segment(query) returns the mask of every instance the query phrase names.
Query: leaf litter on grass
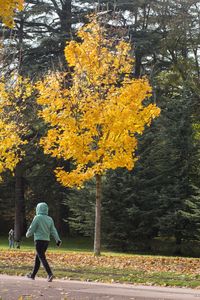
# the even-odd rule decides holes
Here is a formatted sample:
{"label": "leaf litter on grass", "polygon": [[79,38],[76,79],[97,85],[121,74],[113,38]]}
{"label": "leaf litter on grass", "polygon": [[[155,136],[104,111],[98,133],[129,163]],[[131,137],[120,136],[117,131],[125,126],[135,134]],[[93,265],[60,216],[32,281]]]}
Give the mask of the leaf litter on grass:
{"label": "leaf litter on grass", "polygon": [[[90,253],[62,252],[58,252],[48,251],[47,256],[50,263],[56,271],[58,276],[62,278],[73,278],[81,280],[85,280],[87,279],[108,282],[127,282],[131,283],[135,282],[139,283],[165,285],[187,286],[191,280],[191,287],[196,287],[200,278],[199,274],[200,266],[200,259],[196,258],[174,257],[135,255],[111,255],[105,254],[98,257]],[[5,265],[9,270],[16,268],[15,272],[20,269],[26,269],[32,267],[34,259],[34,251],[17,251],[2,251],[0,254],[0,269],[5,269]]]}

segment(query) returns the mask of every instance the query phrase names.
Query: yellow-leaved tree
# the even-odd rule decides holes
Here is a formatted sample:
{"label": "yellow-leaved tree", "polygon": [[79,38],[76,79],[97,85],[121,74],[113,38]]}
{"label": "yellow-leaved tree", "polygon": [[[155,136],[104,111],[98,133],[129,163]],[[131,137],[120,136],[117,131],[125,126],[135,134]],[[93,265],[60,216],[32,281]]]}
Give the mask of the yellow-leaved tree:
{"label": "yellow-leaved tree", "polygon": [[22,10],[23,8],[24,0],[0,0],[0,18],[6,26],[11,27],[13,27],[14,23],[13,18],[16,11],[17,10]]}
{"label": "yellow-leaved tree", "polygon": [[[9,93],[5,83],[5,79],[1,78],[0,81],[0,143],[0,174],[2,174],[5,170],[9,169],[9,170],[13,171],[16,165],[19,161],[21,153],[19,153],[19,148],[23,142],[22,141],[18,133],[17,124],[12,120],[8,116],[8,108],[10,105]],[[13,27],[14,23],[13,19],[15,11],[23,9],[24,0],[0,0],[0,18],[7,27]]]}
{"label": "yellow-leaved tree", "polygon": [[33,90],[32,86],[29,79],[25,79],[20,76],[13,76],[9,81],[4,78],[0,78],[0,174],[7,170],[13,171],[20,160],[24,153],[22,147],[26,142],[23,138],[25,129],[19,121],[22,111],[26,106],[25,100],[32,94]]}
{"label": "yellow-leaved tree", "polygon": [[[96,177],[96,204],[94,250],[95,255],[100,255],[101,192],[101,179],[108,169],[125,168],[132,170],[136,161],[135,150],[137,146],[137,135],[143,133],[145,126],[149,126],[153,118],[159,116],[160,110],[155,104],[144,105],[143,101],[151,96],[151,88],[146,78],[134,79],[132,75],[133,69],[133,59],[130,54],[131,50],[130,44],[124,40],[116,37],[109,37],[109,32],[100,24],[95,16],[90,23],[82,27],[78,32],[80,42],[74,41],[69,42],[65,49],[65,56],[68,64],[72,71],[70,81],[69,74],[54,73],[49,75],[42,81],[38,82],[37,87],[39,91],[38,102],[41,106],[41,116],[50,126],[47,135],[40,141],[46,153],[59,158],[73,161],[73,167],[69,173],[60,167],[56,171],[56,175],[59,182],[67,187],[81,187],[85,181]],[[68,82],[64,80],[68,77]]]}
{"label": "yellow-leaved tree", "polygon": [[[8,169],[12,171],[13,171],[17,163],[19,162],[20,156],[18,152],[18,149],[22,142],[18,134],[17,135],[16,127],[15,123],[11,122],[6,123],[4,119],[3,121],[1,116],[0,119],[0,174],[2,173]],[[2,114],[1,111],[1,107],[0,110],[0,114]],[[0,179],[2,179],[1,177],[0,175]]]}
{"label": "yellow-leaved tree", "polygon": [[4,171],[11,170],[15,175],[15,225],[14,223],[15,238],[19,245],[24,228],[24,219],[25,221],[24,212],[24,200],[21,194],[21,180],[22,160],[28,147],[26,145],[28,142],[27,138],[30,133],[28,124],[29,122],[27,114],[27,110],[32,115],[34,112],[28,103],[33,99],[34,88],[30,80],[31,79],[21,77],[15,73],[8,78],[0,78],[0,176]]}

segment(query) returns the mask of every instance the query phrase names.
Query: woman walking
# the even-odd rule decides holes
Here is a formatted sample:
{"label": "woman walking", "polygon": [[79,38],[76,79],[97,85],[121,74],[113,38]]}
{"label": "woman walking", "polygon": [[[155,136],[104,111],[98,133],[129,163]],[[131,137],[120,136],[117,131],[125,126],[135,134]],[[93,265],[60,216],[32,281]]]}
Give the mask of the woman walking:
{"label": "woman walking", "polygon": [[48,205],[44,202],[42,202],[37,205],[36,210],[36,215],[33,220],[26,234],[27,238],[33,235],[34,235],[34,239],[36,251],[35,262],[33,270],[30,274],[26,276],[31,279],[35,279],[35,277],[40,267],[41,262],[48,275],[47,279],[50,283],[53,279],[53,274],[51,269],[46,258],[45,253],[48,247],[49,242],[50,240],[50,236],[53,236],[55,240],[58,247],[61,245],[61,240],[55,227],[53,219],[49,216],[48,215]]}

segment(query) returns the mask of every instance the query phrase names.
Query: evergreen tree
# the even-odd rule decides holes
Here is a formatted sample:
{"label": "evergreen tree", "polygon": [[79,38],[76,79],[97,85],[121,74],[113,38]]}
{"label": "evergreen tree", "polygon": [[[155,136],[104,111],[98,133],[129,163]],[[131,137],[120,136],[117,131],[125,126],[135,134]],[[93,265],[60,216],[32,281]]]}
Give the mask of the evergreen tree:
{"label": "evergreen tree", "polygon": [[[196,82],[199,72],[198,65],[195,54],[198,47],[195,41],[197,36],[195,27],[196,3],[183,1],[180,4],[173,1],[168,1],[164,3],[157,2],[157,4],[152,2],[149,12],[148,23],[145,27],[150,37],[154,37],[154,30],[161,38],[161,42],[154,47],[148,47],[148,52],[142,54],[143,62],[142,66],[146,68],[147,74],[151,65],[151,75],[155,88],[154,98],[158,100],[158,104],[161,108],[161,117],[155,122],[156,126],[151,127],[141,140],[138,151],[140,157],[134,173],[135,177],[130,184],[130,188],[132,192],[133,212],[136,212],[135,205],[137,208],[137,216],[142,216],[134,233],[139,232],[141,237],[151,231],[148,240],[157,235],[163,235],[174,236],[178,245],[184,237],[188,237],[190,233],[183,215],[184,210],[186,214],[189,207],[188,197],[193,198],[193,192],[191,188],[191,180],[194,180],[195,175],[191,173],[194,163],[194,157],[197,150],[194,146],[194,141],[192,132],[193,116],[199,94]],[[143,24],[141,16],[132,34],[137,35],[140,28],[139,24]],[[155,11],[154,18],[158,21],[155,26],[150,22],[153,20],[152,9]],[[162,76],[162,70],[170,70],[167,74],[168,80]],[[160,73],[162,78],[160,82],[156,81],[156,76]],[[126,198],[118,194],[119,201]],[[141,38],[141,46],[147,49]],[[193,60],[191,58],[191,48],[194,53]],[[163,9],[158,10],[159,5],[163,5]],[[124,199],[124,209],[128,206]],[[145,60],[145,55],[151,56]],[[154,28],[150,33],[149,27]],[[133,220],[135,220],[135,213],[133,213]],[[139,46],[136,39],[136,48]],[[178,38],[180,43],[175,43]],[[198,223],[196,223],[196,229],[198,229]],[[184,19],[184,26],[181,25]],[[191,238],[195,238],[191,233]],[[140,183],[136,185],[137,180]],[[194,35],[190,35],[192,31]]]}
{"label": "evergreen tree", "polygon": [[69,217],[64,219],[69,225],[71,235],[81,235],[93,238],[94,233],[95,215],[95,197],[96,189],[94,179],[85,184],[85,188],[77,190],[75,189],[71,189],[66,196],[64,200],[64,204],[69,208]]}

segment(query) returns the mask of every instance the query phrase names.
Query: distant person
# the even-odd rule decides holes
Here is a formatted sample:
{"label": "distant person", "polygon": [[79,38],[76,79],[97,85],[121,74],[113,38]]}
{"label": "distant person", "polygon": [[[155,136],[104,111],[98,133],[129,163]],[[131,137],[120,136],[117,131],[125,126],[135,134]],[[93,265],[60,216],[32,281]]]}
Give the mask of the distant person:
{"label": "distant person", "polygon": [[27,238],[33,235],[34,235],[34,239],[36,251],[35,262],[33,270],[30,274],[26,276],[31,279],[35,279],[35,277],[40,267],[40,262],[41,262],[48,275],[47,279],[50,283],[53,279],[53,274],[51,269],[47,261],[45,254],[46,250],[47,250],[50,239],[50,236],[53,236],[55,240],[58,247],[61,245],[61,240],[55,227],[53,219],[49,216],[48,215],[48,205],[44,202],[42,202],[37,204],[36,211],[36,215],[33,220],[26,234]]}
{"label": "distant person", "polygon": [[11,228],[8,234],[9,248],[14,248],[14,230],[12,229]]}

